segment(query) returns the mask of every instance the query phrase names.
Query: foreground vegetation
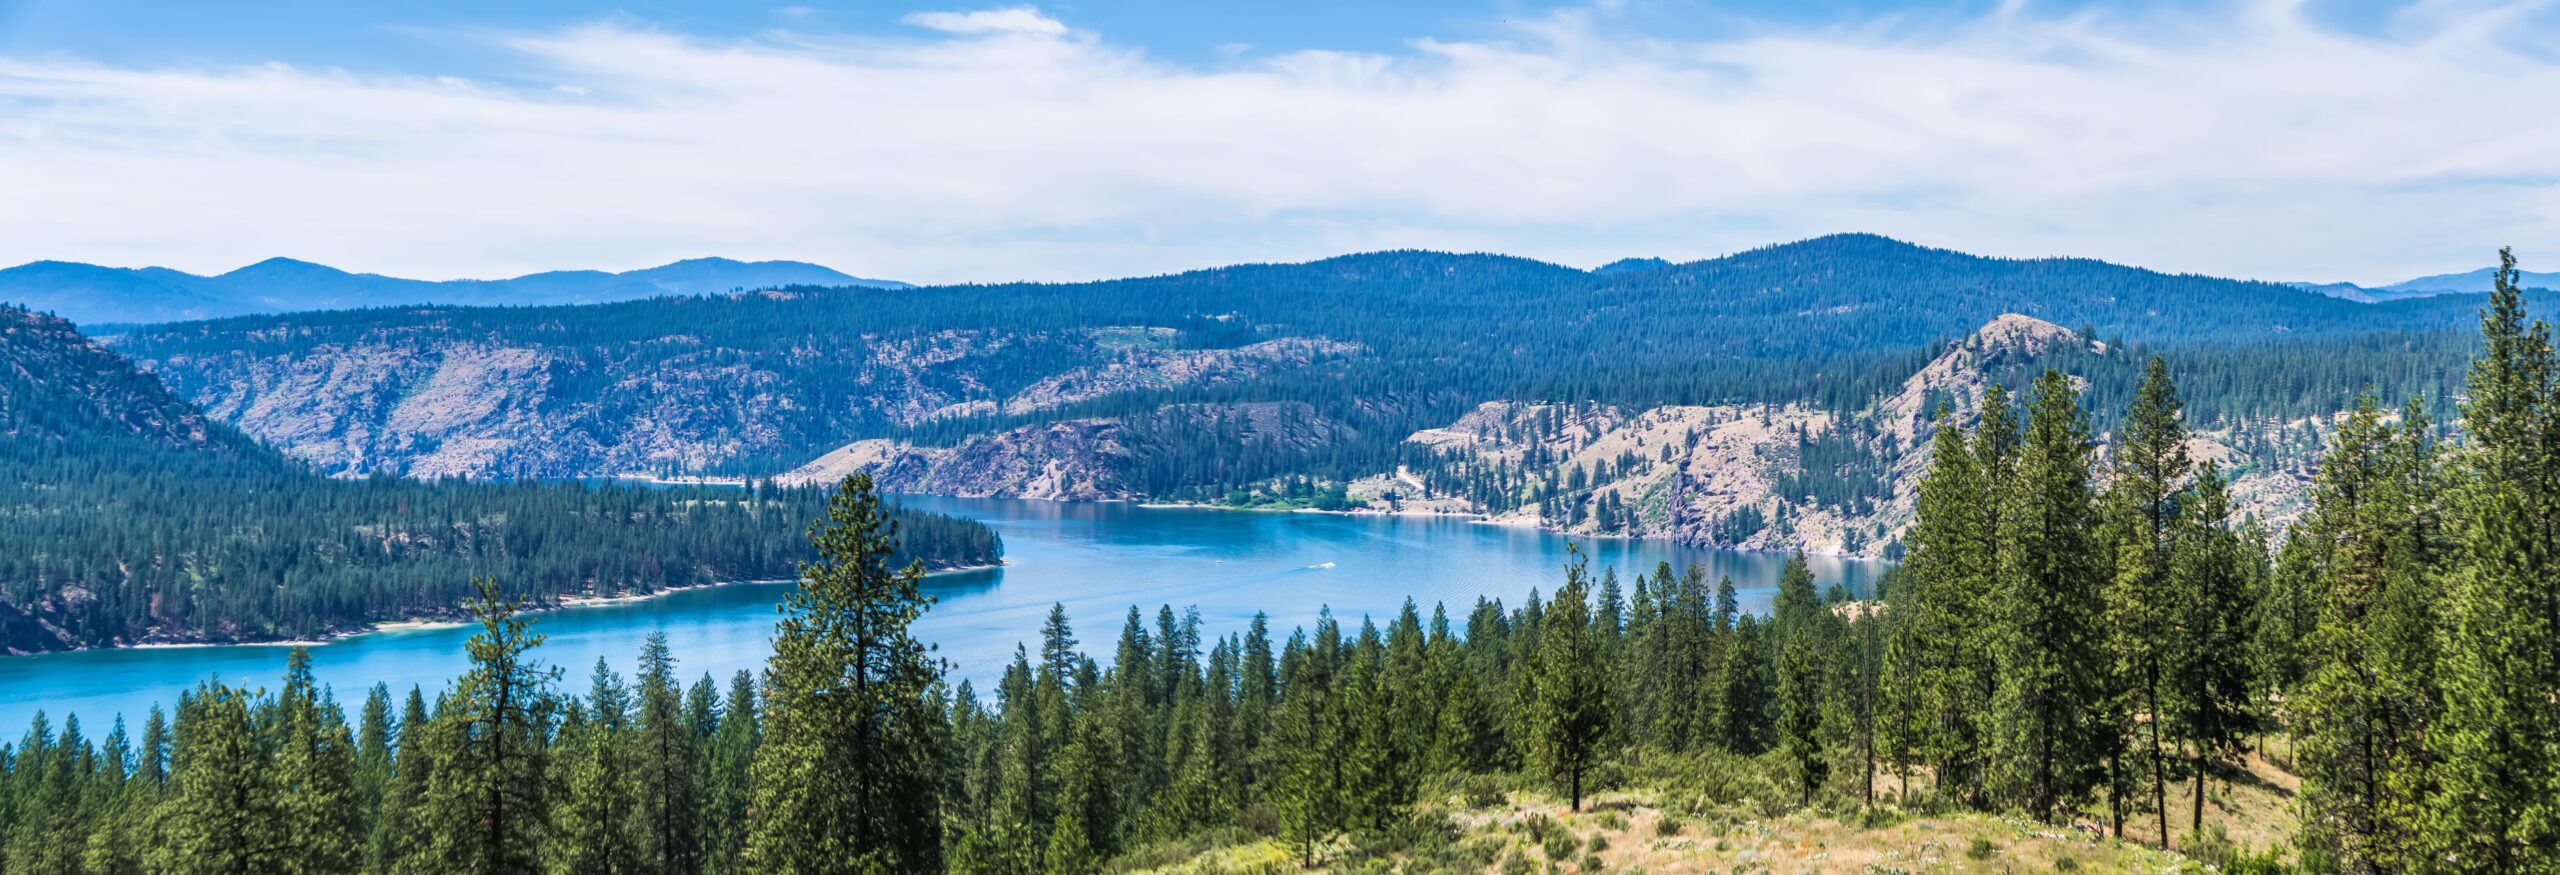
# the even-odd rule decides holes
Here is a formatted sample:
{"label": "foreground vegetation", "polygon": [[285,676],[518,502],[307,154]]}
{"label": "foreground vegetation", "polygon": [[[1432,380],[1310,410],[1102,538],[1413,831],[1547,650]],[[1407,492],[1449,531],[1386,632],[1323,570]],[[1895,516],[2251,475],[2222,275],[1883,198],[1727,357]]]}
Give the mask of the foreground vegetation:
{"label": "foreground vegetation", "polygon": [[2272,558],[2257,527],[2229,518],[2219,472],[2187,458],[2180,398],[2155,360],[2101,463],[2074,383],[2048,372],[2020,408],[1990,390],[1969,427],[1941,423],[1906,561],[1869,601],[1820,591],[1800,557],[1786,565],[1770,617],[1741,614],[1732,583],[1663,567],[1629,581],[1574,561],[1550,599],[1476,604],[1459,623],[1437,607],[1351,628],[1329,616],[1276,642],[1268,623],[1209,640],[1196,617],[1131,609],[1105,662],[1086,655],[1061,609],[985,700],[965,682],[955,690],[907,628],[929,606],[867,479],[851,478],[834,498],[762,676],[680,691],[663,645],[645,650],[636,687],[600,664],[585,696],[562,696],[516,606],[483,582],[470,673],[433,698],[374,690],[352,728],[300,665],[273,697],[208,682],[132,740],[119,725],[101,745],[41,721],[10,751],[0,821],[8,871],[1090,872],[1105,869],[1435,871],[1718,867],[2160,869],[2203,861],[2231,871],[2545,872],[2560,861],[2560,590],[2548,585],[2560,538],[2560,359],[2502,276],[2462,407],[2468,440],[2447,448],[2416,404],[2394,417],[2365,402],[2339,428],[2310,513]]}

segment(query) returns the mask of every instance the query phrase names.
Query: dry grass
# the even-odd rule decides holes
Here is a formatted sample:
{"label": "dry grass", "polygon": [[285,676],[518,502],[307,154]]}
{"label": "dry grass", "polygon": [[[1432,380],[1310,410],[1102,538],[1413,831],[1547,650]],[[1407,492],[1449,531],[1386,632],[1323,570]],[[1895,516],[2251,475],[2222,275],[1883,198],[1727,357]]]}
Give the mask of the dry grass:
{"label": "dry grass", "polygon": [[[2166,873],[2209,871],[2180,852],[2196,847],[2198,835],[2189,819],[2191,784],[2174,785],[2169,798],[2173,851],[2156,850],[2156,815],[2128,813],[2124,837],[2108,835],[2104,800],[2069,826],[1973,812],[1920,816],[1893,807],[1902,783],[1897,777],[1879,774],[1876,812],[1795,812],[1770,818],[1743,806],[1700,806],[1695,787],[1683,793],[1640,787],[1597,794],[1578,812],[1566,810],[1560,799],[1536,793],[1454,795],[1425,800],[1421,816],[1444,819],[1457,830],[1447,847],[1470,851],[1457,857],[1493,862],[1473,871],[1511,875],[1578,873],[2003,873],[2007,872]],[[2205,826],[2241,852],[2286,847],[2295,828],[2294,800],[2300,781],[2285,768],[2291,753],[2279,738],[2231,771],[2217,774],[2209,786]],[[1452,855],[1365,853],[1344,840],[1333,843],[1317,866],[1306,867],[1284,848],[1270,841],[1250,841],[1209,851],[1158,872],[1195,874],[1330,871],[1415,873],[1443,871]],[[1911,787],[1925,793],[1926,773],[1912,776]]]}

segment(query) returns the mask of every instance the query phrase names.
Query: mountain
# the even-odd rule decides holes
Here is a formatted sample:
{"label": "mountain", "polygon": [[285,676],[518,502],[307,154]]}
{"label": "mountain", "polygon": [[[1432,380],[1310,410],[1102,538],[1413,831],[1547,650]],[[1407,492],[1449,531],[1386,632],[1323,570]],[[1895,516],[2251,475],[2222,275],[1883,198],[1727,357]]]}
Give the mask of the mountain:
{"label": "mountain", "polygon": [[[388,619],[451,614],[475,575],[495,576],[512,592],[540,605],[578,597],[648,593],[669,587],[789,576],[809,551],[803,527],[822,512],[826,493],[816,489],[641,488],[531,482],[509,483],[327,478],[213,419],[60,318],[0,306],[0,651],[17,653],[152,642],[208,642],[322,637]],[[1002,550],[993,533],[975,522],[901,511],[905,555],[936,567],[992,564]]]}
{"label": "mountain", "polygon": [[[2316,283],[2298,282],[2285,284],[2304,290],[2347,300],[2370,303],[2447,295],[2465,295],[2486,294],[2492,289],[2496,270],[2493,266],[2465,273],[2427,276],[2379,287],[2365,287],[2350,283]],[[2560,273],[2541,273],[2518,271],[2519,283],[2526,289],[2560,289]]]}
{"label": "mountain", "polygon": [[[2169,358],[2199,427],[2258,431],[2331,414],[2366,385],[2391,398],[2450,399],[2475,340],[2476,296],[2360,304],[2277,284],[2169,274],[2081,259],[1991,259],[1864,235],[1837,235],[1641,271],[1601,274],[1501,255],[1398,251],[1086,283],[925,287],[890,291],[816,287],[551,308],[423,307],[255,316],[145,327],[114,338],[114,346],[211,414],[328,473],[507,478],[640,474],[805,475],[862,467],[901,487],[975,495],[1331,503],[1331,491],[1405,468],[1426,476],[1435,452],[1408,439],[1503,403],[1547,417],[1566,409],[1801,411],[1805,444],[1784,449],[1813,459],[1799,484],[1834,505],[1867,500],[1895,457],[1863,431],[1819,438],[1811,417],[1857,422],[1956,342],[2011,314],[2123,352],[2079,369],[2102,423],[2129,400],[2138,368],[2117,364],[2158,353]],[[1707,530],[1687,526],[1646,530],[1696,540]],[[1549,500],[1544,521],[1570,520],[1570,510]],[[1510,514],[1488,494],[1471,501]]]}
{"label": "mountain", "polygon": [[425,304],[504,306],[586,304],[671,295],[695,295],[799,285],[858,286],[901,289],[907,284],[853,277],[819,265],[787,261],[743,262],[720,258],[691,259],[629,272],[555,271],[501,280],[425,281],[355,273],[287,258],[272,258],[226,273],[207,277],[159,267],[132,269],[43,260],[0,271],[0,301],[55,314],[79,324],[147,323],[264,313]]}
{"label": "mountain", "polygon": [[[2410,296],[2448,294],[2485,294],[2492,289],[2497,268],[2489,267],[2463,273],[2425,276],[2382,287],[2379,291],[2405,297]],[[2542,273],[2518,271],[2518,282],[2522,287],[2530,289],[2547,289],[2560,288],[2560,273]]]}

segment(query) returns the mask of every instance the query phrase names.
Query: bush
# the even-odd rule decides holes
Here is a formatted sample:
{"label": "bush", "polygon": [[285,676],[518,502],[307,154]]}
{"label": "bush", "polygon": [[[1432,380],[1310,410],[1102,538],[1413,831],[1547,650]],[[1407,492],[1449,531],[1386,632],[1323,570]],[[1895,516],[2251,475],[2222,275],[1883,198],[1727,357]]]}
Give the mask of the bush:
{"label": "bush", "polygon": [[1603,871],[1605,864],[1597,854],[1585,856],[1581,862],[1581,870],[1586,873],[1597,873]]}
{"label": "bush", "polygon": [[1599,853],[1608,849],[1609,843],[1605,834],[1595,833],[1590,837],[1587,847],[1591,853]]}
{"label": "bush", "polygon": [[1560,830],[1547,836],[1543,843],[1543,851],[1550,860],[1561,861],[1569,859],[1575,854],[1579,844],[1570,833]]}
{"label": "bush", "polygon": [[1686,753],[1644,752],[1638,764],[1629,769],[1647,775],[1649,784],[1666,788],[1687,788],[1686,792],[1666,792],[1663,799],[1664,808],[1693,816],[1707,815],[1729,807],[1744,807],[1771,817],[1794,807],[1795,797],[1771,776],[1774,761],[1757,760],[1714,749]]}
{"label": "bush", "polygon": [[1654,827],[1654,831],[1657,836],[1666,837],[1677,835],[1682,829],[1681,823],[1675,818],[1665,812],[1657,820]]}
{"label": "bush", "polygon": [[1966,853],[1969,858],[1975,860],[1984,860],[1990,858],[1999,848],[1986,836],[1975,836],[1971,841],[1967,849]]}
{"label": "bush", "polygon": [[2057,859],[2053,865],[2056,872],[2074,872],[2080,868],[2075,858],[2065,856]]}
{"label": "bush", "polygon": [[1482,775],[1469,775],[1460,782],[1459,794],[1467,807],[1473,809],[1484,809],[1498,807],[1507,803],[1507,795],[1500,781],[1492,776]]}

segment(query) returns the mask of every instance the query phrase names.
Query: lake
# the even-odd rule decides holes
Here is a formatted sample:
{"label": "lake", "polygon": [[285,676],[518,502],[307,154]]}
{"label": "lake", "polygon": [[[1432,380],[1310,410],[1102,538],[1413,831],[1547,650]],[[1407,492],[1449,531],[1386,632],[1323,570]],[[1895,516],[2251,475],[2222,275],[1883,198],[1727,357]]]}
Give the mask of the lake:
{"label": "lake", "polygon": [[[1595,568],[1616,566],[1623,580],[1664,560],[1735,579],[1746,610],[1766,611],[1783,556],[1615,539],[1582,539],[1447,518],[1228,511],[1131,505],[903,496],[905,505],[982,519],[1004,538],[1008,564],[1000,569],[936,575],[925,588],[940,601],[919,623],[918,634],[954,665],[954,675],[989,691],[1019,643],[1037,650],[1039,629],[1052,602],[1065,604],[1084,650],[1109,654],[1130,606],[1139,605],[1151,627],[1158,605],[1198,609],[1208,638],[1242,630],[1257,610],[1269,613],[1277,640],[1293,626],[1311,625],[1326,606],[1353,629],[1364,614],[1385,625],[1409,596],[1427,613],[1434,602],[1446,603],[1456,625],[1480,595],[1515,605],[1533,589],[1551,592],[1560,581],[1569,543],[1582,543]],[[776,604],[790,583],[746,583],[682,591],[658,599],[540,613],[535,627],[549,638],[535,653],[544,663],[564,667],[563,691],[583,692],[599,656],[629,676],[645,635],[664,631],[686,679],[710,673],[722,682],[739,669],[757,669],[768,654]],[[0,738],[14,740],[40,708],[59,726],[65,714],[79,714],[90,739],[101,736],[120,712],[138,733],[142,714],[208,677],[270,690],[278,686],[288,648],[268,645],[121,649],[0,658]],[[315,674],[353,713],[373,683],[438,690],[464,669],[467,627],[381,631],[312,647]],[[1862,593],[1883,563],[1815,557],[1811,562],[1821,588],[1839,581]]]}

